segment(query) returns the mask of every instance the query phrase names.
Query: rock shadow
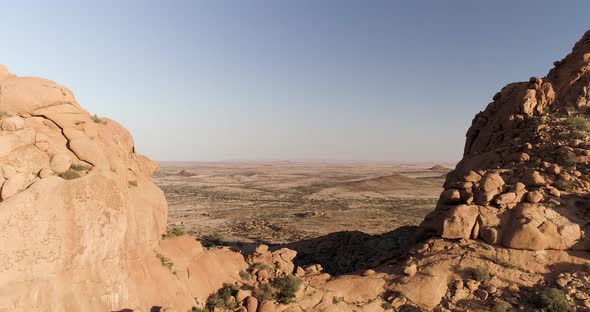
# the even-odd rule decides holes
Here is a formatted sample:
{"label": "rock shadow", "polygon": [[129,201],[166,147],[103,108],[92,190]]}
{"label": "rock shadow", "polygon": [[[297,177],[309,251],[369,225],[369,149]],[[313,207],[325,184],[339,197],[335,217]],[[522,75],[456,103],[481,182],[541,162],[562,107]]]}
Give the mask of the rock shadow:
{"label": "rock shadow", "polygon": [[414,236],[417,230],[417,226],[405,226],[380,235],[372,235],[357,231],[345,231],[332,233],[319,237],[291,243],[271,246],[271,250],[287,248],[297,251],[297,255],[294,261],[295,265],[303,267],[315,264],[320,264],[325,272],[334,276],[346,274],[360,274],[369,269],[374,269],[386,263],[393,262],[406,254],[407,249],[415,244]]}

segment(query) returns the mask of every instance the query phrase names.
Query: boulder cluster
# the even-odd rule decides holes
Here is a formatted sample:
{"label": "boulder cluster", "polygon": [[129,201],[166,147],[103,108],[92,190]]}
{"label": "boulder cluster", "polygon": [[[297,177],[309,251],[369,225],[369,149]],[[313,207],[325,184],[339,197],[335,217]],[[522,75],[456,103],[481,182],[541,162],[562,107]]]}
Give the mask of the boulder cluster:
{"label": "boulder cluster", "polygon": [[590,31],[574,47],[571,53],[561,61],[555,62],[555,66],[545,78],[532,77],[529,81],[509,84],[496,94],[486,109],[476,115],[467,133],[464,156],[453,171],[448,174],[436,209],[426,217],[420,228],[421,234],[425,237],[433,235],[449,239],[481,239],[487,243],[518,249],[543,250],[549,249],[564,250],[569,249],[590,250],[590,199],[587,195],[590,191],[590,99]]}

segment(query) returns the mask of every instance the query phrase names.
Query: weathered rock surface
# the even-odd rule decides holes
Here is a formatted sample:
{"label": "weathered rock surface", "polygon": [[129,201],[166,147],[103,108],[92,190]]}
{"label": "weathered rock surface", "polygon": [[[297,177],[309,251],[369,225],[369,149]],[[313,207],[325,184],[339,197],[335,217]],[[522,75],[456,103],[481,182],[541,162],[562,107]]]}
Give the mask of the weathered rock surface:
{"label": "weathered rock surface", "polygon": [[[226,249],[205,252],[194,239],[182,238],[160,242],[162,233],[166,230],[167,205],[163,193],[149,180],[157,165],[135,152],[133,140],[127,130],[114,121],[103,119],[98,122],[82,109],[68,89],[46,79],[17,77],[0,65],[0,166],[1,170],[0,233],[0,311],[115,311],[125,309],[148,311],[154,306],[167,306],[184,312],[194,304],[194,297],[204,299],[223,284],[238,279],[238,271],[246,265],[241,255]],[[177,274],[163,266],[159,253],[172,260]]]}
{"label": "weathered rock surface", "polygon": [[[442,195],[436,208],[423,222],[420,230],[424,237],[431,235],[454,239],[463,238],[481,238],[491,244],[500,244],[511,248],[536,250],[553,249],[565,250],[573,248],[590,250],[590,215],[586,210],[590,188],[590,99],[587,95],[590,84],[590,31],[575,46],[570,54],[562,60],[543,78],[532,77],[529,81],[509,84],[496,94],[485,110],[476,115],[468,132],[463,158],[447,177]],[[461,198],[457,200],[455,194],[457,189],[461,190]]]}

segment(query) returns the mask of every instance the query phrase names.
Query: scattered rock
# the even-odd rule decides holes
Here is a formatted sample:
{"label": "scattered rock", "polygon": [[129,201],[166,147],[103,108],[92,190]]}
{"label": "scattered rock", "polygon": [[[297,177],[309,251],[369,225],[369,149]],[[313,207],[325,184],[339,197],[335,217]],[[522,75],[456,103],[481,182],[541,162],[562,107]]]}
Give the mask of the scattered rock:
{"label": "scattered rock", "polygon": [[259,254],[263,254],[267,252],[268,250],[268,246],[263,244],[256,246],[255,252]]}
{"label": "scattered rock", "polygon": [[501,176],[499,174],[493,173],[488,173],[482,177],[480,184],[481,189],[486,193],[491,191],[494,190],[498,189],[504,185],[505,183]]}
{"label": "scattered rock", "polygon": [[412,276],[416,274],[417,272],[417,267],[415,263],[412,263],[404,269],[404,274],[406,274],[408,276]]}
{"label": "scattered rock", "polygon": [[540,192],[536,191],[531,191],[527,193],[527,201],[531,203],[538,203],[542,201],[543,200],[543,196]]}
{"label": "scattered rock", "polygon": [[255,297],[251,296],[250,296],[245,299],[245,305],[248,311],[249,312],[256,312],[258,308],[258,301]]}
{"label": "scattered rock", "polygon": [[[370,276],[376,274],[376,271],[372,269],[367,269],[369,270],[365,270],[362,275],[363,276]],[[404,271],[405,273],[405,270]]]}
{"label": "scattered rock", "polygon": [[489,294],[488,293],[487,291],[479,289],[478,289],[474,291],[474,295],[478,297],[478,298],[482,300],[486,300],[487,299]]}
{"label": "scattered rock", "polygon": [[448,189],[443,191],[440,198],[441,202],[449,204],[453,203],[457,203],[461,201],[461,195],[458,189]]}
{"label": "scattered rock", "polygon": [[473,171],[469,171],[463,178],[464,181],[469,182],[479,182],[482,178],[482,176],[477,173]]}
{"label": "scattered rock", "polygon": [[72,160],[70,156],[68,154],[64,153],[60,153],[55,155],[51,158],[51,163],[50,161],[51,168],[55,173],[60,174],[66,171],[70,168],[72,164]]}
{"label": "scattered rock", "polygon": [[530,170],[526,170],[523,176],[521,181],[527,186],[541,186],[545,184],[546,183],[544,178],[542,177],[538,171],[528,169]]}

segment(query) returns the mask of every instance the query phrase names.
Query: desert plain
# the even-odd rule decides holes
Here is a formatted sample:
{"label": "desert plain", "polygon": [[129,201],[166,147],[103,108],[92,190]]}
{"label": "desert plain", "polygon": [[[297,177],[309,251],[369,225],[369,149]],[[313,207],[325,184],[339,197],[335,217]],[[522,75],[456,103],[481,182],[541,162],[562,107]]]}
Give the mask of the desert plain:
{"label": "desert plain", "polygon": [[153,180],[165,193],[169,206],[169,224],[212,244],[229,244],[252,243],[283,244],[314,238],[341,231],[358,231],[372,235],[382,234],[403,226],[417,226],[427,213],[433,209],[440,194],[446,173],[455,165],[448,163],[421,163],[417,164],[374,162],[281,162],[160,162],[161,167]]}

